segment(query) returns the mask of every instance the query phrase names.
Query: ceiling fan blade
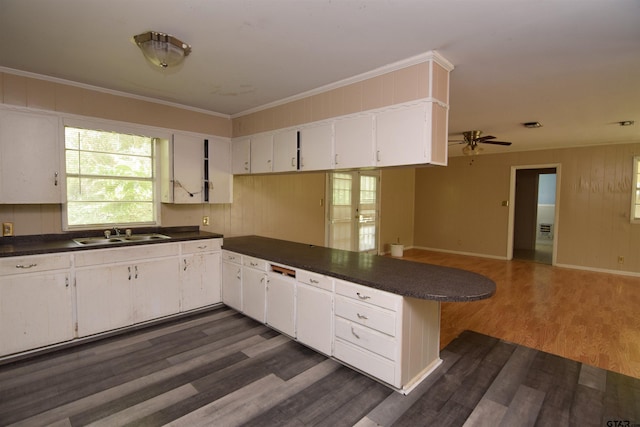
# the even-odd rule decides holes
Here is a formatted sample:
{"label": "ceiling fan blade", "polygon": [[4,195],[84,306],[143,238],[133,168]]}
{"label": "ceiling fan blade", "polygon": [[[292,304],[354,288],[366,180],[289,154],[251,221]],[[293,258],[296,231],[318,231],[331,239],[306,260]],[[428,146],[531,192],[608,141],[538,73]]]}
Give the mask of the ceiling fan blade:
{"label": "ceiling fan blade", "polygon": [[477,141],[478,143],[491,144],[498,145],[509,146],[513,144],[511,142],[499,141]]}
{"label": "ceiling fan blade", "polygon": [[490,136],[485,136],[477,138],[475,141],[480,143],[485,142],[485,141],[490,139],[494,139],[497,137],[493,136],[492,136],[488,135]]}
{"label": "ceiling fan blade", "polygon": [[453,145],[466,144],[469,142],[462,140],[454,140],[452,141],[448,141],[448,145]]}

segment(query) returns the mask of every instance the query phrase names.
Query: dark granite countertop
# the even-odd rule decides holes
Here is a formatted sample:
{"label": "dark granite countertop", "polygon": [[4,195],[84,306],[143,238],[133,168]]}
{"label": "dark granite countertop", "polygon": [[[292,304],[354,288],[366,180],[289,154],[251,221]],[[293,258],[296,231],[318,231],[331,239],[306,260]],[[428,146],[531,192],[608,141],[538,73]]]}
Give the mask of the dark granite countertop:
{"label": "dark granite countertop", "polygon": [[197,226],[184,226],[180,227],[153,227],[133,229],[133,234],[161,233],[172,238],[170,239],[116,243],[100,245],[81,245],[73,241],[74,238],[97,237],[102,235],[102,230],[68,232],[70,233],[5,237],[0,238],[0,257],[32,255],[63,252],[121,247],[128,246],[150,244],[158,244],[181,241],[216,238],[223,238],[221,234],[200,231]]}
{"label": "dark granite countertop", "polygon": [[256,236],[224,238],[223,249],[309,271],[326,275],[404,296],[430,300],[458,302],[479,300],[489,298],[495,293],[496,287],[495,282],[485,276],[464,270],[369,254],[365,254]]}

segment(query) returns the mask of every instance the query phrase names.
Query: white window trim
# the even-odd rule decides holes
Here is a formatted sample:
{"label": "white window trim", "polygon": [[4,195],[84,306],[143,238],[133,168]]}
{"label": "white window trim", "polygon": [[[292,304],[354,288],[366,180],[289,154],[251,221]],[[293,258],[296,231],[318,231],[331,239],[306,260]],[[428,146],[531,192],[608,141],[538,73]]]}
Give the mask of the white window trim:
{"label": "white window trim", "polygon": [[135,223],[129,224],[125,223],[111,224],[71,225],[68,224],[67,210],[67,197],[66,176],[65,127],[73,127],[98,130],[128,134],[135,134],[160,139],[171,139],[171,134],[164,129],[156,128],[140,125],[96,119],[88,119],[64,118],[60,131],[60,156],[62,176],[61,179],[63,204],[62,202],[62,231],[71,231],[92,230],[104,228],[110,228],[116,225],[123,228],[150,227],[161,226],[161,176],[160,157],[158,154],[158,142],[154,147],[154,213],[155,221],[146,223]]}

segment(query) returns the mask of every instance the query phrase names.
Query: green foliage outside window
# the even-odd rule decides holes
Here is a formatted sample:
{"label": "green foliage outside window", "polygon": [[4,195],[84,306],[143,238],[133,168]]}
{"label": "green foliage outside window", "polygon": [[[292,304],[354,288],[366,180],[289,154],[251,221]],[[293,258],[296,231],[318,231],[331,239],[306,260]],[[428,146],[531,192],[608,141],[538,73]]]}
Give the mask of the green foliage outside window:
{"label": "green foliage outside window", "polygon": [[112,132],[65,127],[65,144],[67,187],[67,222],[69,226],[144,224],[151,224],[155,222],[154,196],[153,138]]}

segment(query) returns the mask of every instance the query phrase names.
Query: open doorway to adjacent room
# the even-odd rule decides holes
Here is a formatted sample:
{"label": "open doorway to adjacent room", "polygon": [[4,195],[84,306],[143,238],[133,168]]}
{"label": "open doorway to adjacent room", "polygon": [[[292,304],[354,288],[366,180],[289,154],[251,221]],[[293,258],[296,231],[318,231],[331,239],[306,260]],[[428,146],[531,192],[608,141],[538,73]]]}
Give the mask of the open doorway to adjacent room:
{"label": "open doorway to adjacent room", "polygon": [[512,226],[509,252],[512,258],[534,261],[551,265],[555,263],[557,223],[557,200],[559,165],[526,167],[512,167],[510,222]]}

